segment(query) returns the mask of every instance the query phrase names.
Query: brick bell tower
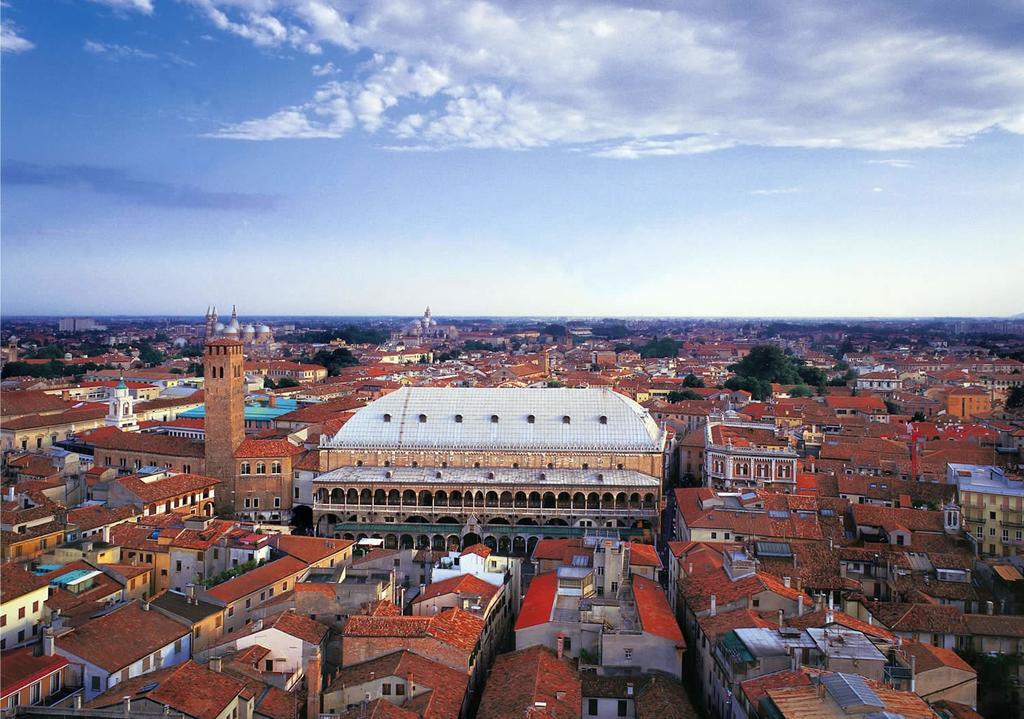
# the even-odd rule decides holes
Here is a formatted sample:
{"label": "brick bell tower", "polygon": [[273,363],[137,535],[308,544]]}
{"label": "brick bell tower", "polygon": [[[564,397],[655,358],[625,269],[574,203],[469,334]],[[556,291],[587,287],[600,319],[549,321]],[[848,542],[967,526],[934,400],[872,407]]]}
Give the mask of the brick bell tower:
{"label": "brick bell tower", "polygon": [[237,340],[216,338],[205,343],[203,360],[205,396],[205,473],[222,481],[216,492],[218,513],[233,514],[236,476],[234,452],[244,439],[244,410],[245,386],[243,343]]}

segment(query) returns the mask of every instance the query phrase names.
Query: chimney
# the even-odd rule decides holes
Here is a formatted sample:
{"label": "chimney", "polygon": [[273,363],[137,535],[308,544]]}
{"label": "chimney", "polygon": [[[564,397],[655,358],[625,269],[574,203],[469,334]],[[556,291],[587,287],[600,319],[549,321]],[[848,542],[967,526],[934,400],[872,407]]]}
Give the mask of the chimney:
{"label": "chimney", "polygon": [[564,633],[560,632],[557,637],[556,644],[556,654],[558,659],[562,659],[564,652],[564,641],[565,637]]}
{"label": "chimney", "polygon": [[784,626],[784,613],[782,609],[778,609],[778,628],[781,632]]}
{"label": "chimney", "polygon": [[131,717],[131,696],[123,696],[123,708],[125,717]]}
{"label": "chimney", "polygon": [[910,674],[911,672],[910,681],[910,692],[915,694],[916,690],[916,656],[911,654],[910,661]]}
{"label": "chimney", "polygon": [[255,632],[261,631],[263,628],[263,621],[261,617],[260,619],[256,619],[253,623],[253,627],[252,631]]}
{"label": "chimney", "polygon": [[691,561],[688,565],[687,574],[688,576],[692,576],[693,572],[693,564]]}
{"label": "chimney", "polygon": [[141,605],[142,610],[145,611],[150,611],[150,603],[146,601],[143,601]]}
{"label": "chimney", "polygon": [[83,553],[87,553],[93,550],[93,541],[83,541],[81,545],[81,549]]}
{"label": "chimney", "polygon": [[222,672],[223,666],[222,661],[222,657],[218,656],[211,656],[209,660],[208,669],[211,671],[219,673]]}
{"label": "chimney", "polygon": [[192,605],[197,604],[196,593],[196,587],[194,583],[190,583],[186,585],[186,599],[187,603]]}
{"label": "chimney", "polygon": [[14,484],[9,484],[6,490],[6,501],[11,502],[15,501],[15,488]]}
{"label": "chimney", "polygon": [[804,605],[803,596],[799,596],[797,602],[797,613],[798,617],[802,617],[804,610]]}
{"label": "chimney", "polygon": [[834,609],[834,598],[831,590],[828,594],[828,609],[831,613]]}
{"label": "chimney", "polygon": [[277,404],[277,399],[275,395],[270,395],[269,397],[268,406],[271,408],[276,408]]}
{"label": "chimney", "polygon": [[791,588],[791,577],[789,576],[784,576],[783,579],[784,586],[787,588]]}
{"label": "chimney", "polygon": [[717,596],[714,594],[710,594],[710,616],[717,616]]}
{"label": "chimney", "polygon": [[320,649],[316,648],[308,659],[305,670],[307,687],[307,702],[306,717],[319,717],[321,709],[322,687],[322,675]]}
{"label": "chimney", "polygon": [[798,651],[799,651],[795,646],[790,653],[791,665],[791,670],[796,673],[800,667],[800,657]]}
{"label": "chimney", "polygon": [[44,656],[54,656],[55,640],[53,628],[47,627],[44,631],[42,641],[42,650]]}
{"label": "chimney", "polygon": [[993,601],[986,601],[986,614],[991,615],[993,614],[994,609],[994,605]]}
{"label": "chimney", "polygon": [[102,541],[106,544],[110,544],[110,525],[105,525],[102,529]]}
{"label": "chimney", "polygon": [[416,687],[413,674],[410,671],[407,676],[407,696],[411,697],[415,695]]}
{"label": "chimney", "polygon": [[73,709],[82,709],[82,695],[83,694],[79,693],[74,696],[73,701]]}
{"label": "chimney", "polygon": [[829,608],[826,613],[825,618],[825,622],[826,626],[832,624],[834,620],[834,616],[832,608]]}

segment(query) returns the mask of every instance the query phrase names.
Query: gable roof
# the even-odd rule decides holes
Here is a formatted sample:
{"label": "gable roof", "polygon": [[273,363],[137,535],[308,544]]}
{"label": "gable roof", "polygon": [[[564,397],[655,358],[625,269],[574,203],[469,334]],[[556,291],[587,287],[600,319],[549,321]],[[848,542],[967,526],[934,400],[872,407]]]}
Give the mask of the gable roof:
{"label": "gable roof", "polygon": [[109,613],[91,620],[69,633],[57,638],[55,643],[57,648],[98,666],[109,672],[115,672],[191,633],[190,628],[156,611],[144,610],[139,602],[133,601]]}
{"label": "gable roof", "polygon": [[[537,719],[578,719],[582,712],[582,692],[581,681],[570,659],[558,659],[553,650],[537,645],[522,650],[500,655],[496,659],[483,693],[477,715],[478,719],[520,719],[527,715]],[[543,709],[536,706],[542,702]]]}
{"label": "gable roof", "polygon": [[685,642],[674,614],[662,589],[656,582],[639,575],[634,575],[632,582],[633,594],[643,631],[656,635],[674,642],[680,647],[685,647]]}
{"label": "gable roof", "polygon": [[429,584],[414,600],[414,604],[433,599],[448,594],[463,594],[480,595],[482,604],[486,606],[494,595],[499,591],[499,587],[470,574],[463,574]]}

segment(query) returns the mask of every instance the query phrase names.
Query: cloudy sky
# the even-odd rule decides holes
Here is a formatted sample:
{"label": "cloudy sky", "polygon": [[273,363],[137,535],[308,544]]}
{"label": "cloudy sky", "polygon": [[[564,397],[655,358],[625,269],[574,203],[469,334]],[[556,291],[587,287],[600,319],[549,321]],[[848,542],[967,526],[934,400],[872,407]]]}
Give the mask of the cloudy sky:
{"label": "cloudy sky", "polygon": [[370,0],[2,0],[2,309],[4,313],[198,313],[235,302],[245,314],[415,314],[429,303],[437,314],[702,315],[1003,315],[1024,312],[1024,6],[1016,0],[957,2],[769,2],[718,0],[675,2]]}

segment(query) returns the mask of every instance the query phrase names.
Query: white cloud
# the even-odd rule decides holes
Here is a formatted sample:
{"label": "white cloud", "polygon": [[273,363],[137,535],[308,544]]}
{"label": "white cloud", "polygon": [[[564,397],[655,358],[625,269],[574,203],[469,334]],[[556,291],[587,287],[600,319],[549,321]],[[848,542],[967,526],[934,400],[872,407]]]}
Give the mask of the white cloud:
{"label": "white cloud", "polygon": [[83,45],[83,49],[87,52],[114,60],[131,59],[156,59],[157,55],[140,49],[124,45],[105,43],[90,40],[86,40]]}
{"label": "white cloud", "polygon": [[802,189],[798,187],[784,187],[782,188],[756,189],[749,193],[753,195],[769,196],[789,194],[799,193]]}
{"label": "white cloud", "polygon": [[19,35],[19,29],[12,23],[8,21],[2,21],[0,24],[0,52],[7,53],[19,53],[34,49],[34,43]]}
{"label": "white cloud", "polygon": [[340,73],[340,69],[335,66],[333,62],[328,62],[326,63],[313,65],[311,71],[314,76],[323,76],[334,75]]}
{"label": "white cloud", "polygon": [[133,11],[148,15],[153,13],[154,8],[153,4],[153,0],[91,0],[92,2],[104,5],[119,11]]}
{"label": "white cloud", "polygon": [[911,168],[915,166],[914,162],[909,160],[893,158],[887,159],[867,160],[864,164],[870,164],[887,166],[892,168],[903,169]]}
{"label": "white cloud", "polygon": [[[320,88],[312,100],[285,109],[307,119],[294,125],[299,137],[308,137],[309,128],[352,128],[392,135],[399,146],[525,148],[556,144],[618,159],[702,153],[742,145],[848,148],[887,151],[959,145],[989,128],[1024,134],[1024,49],[941,20],[895,22],[885,3],[853,7],[798,1],[778,5],[690,3],[663,10],[648,5],[578,0],[544,3],[481,0],[471,3],[418,0],[189,0],[218,28],[262,47],[289,47],[303,52],[369,55],[373,59],[350,71],[345,81]],[[278,127],[279,112],[245,122],[246,127]],[[330,61],[313,67],[318,77],[338,68]],[[214,135],[233,138],[232,126]],[[896,159],[878,162],[904,168]]]}
{"label": "white cloud", "polygon": [[225,127],[207,136],[222,138],[258,141],[284,139],[336,138],[341,136],[351,126],[351,122],[345,124],[338,121],[339,113],[334,114],[333,123],[311,120],[306,113],[313,108],[300,108],[282,110],[267,118],[246,121]]}
{"label": "white cloud", "polygon": [[872,187],[872,192],[875,193],[880,193],[884,192],[884,188],[875,186],[877,187]]}

